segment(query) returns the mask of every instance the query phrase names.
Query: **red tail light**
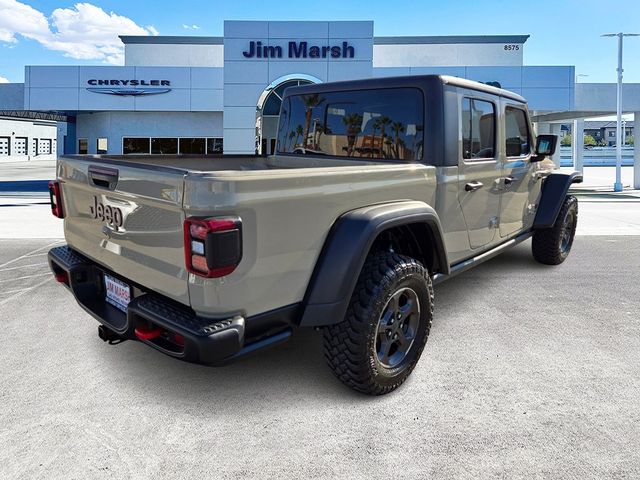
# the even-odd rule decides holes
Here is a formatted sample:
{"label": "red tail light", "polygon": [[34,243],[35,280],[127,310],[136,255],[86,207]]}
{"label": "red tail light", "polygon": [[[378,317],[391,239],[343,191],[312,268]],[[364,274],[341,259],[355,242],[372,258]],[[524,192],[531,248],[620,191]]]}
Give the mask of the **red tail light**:
{"label": "red tail light", "polygon": [[185,219],[184,226],[184,237],[185,259],[187,270],[192,273],[203,277],[212,278],[222,277],[233,272],[239,264],[242,257],[242,225],[240,217],[221,217],[203,218],[194,217]]}
{"label": "red tail light", "polygon": [[61,190],[59,181],[55,181],[51,180],[48,185],[50,196],[51,210],[53,215],[58,218],[64,218],[62,199]]}

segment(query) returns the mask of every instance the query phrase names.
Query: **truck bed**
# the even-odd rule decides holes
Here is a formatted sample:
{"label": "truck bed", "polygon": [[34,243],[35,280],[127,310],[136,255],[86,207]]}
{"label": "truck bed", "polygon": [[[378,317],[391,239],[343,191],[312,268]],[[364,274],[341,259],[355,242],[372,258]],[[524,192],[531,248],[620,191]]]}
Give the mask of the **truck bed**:
{"label": "truck bed", "polygon": [[[71,248],[144,291],[152,291],[188,306],[202,317],[252,316],[301,301],[325,239],[336,219],[350,210],[377,203],[418,199],[436,205],[436,167],[412,163],[340,159],[297,155],[269,156],[101,156],[79,155],[59,157],[57,168],[65,211],[65,238]],[[202,218],[236,216],[242,219],[243,251],[242,260],[234,272],[226,277],[208,279],[189,274],[185,268],[184,221],[190,217]],[[117,212],[119,222],[114,222],[112,212]]]}

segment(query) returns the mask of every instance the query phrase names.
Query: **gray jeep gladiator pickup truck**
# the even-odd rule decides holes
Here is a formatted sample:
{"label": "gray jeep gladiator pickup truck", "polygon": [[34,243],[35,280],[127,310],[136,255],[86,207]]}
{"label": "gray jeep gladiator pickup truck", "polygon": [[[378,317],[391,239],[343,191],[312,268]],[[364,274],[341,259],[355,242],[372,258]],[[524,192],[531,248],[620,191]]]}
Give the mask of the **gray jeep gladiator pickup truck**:
{"label": "gray jeep gladiator pickup truck", "polygon": [[276,154],[271,156],[64,156],[57,161],[57,179],[50,184],[52,213],[63,220],[67,245],[51,249],[47,258],[57,281],[65,285],[83,308],[100,322],[99,337],[111,343],[133,338],[175,358],[207,364],[222,364],[288,339],[296,326],[323,329],[326,361],[340,381],[360,392],[382,395],[400,386],[415,367],[426,343],[432,321],[434,301],[433,285],[468,269],[531,237],[534,258],[547,265],[561,264],[571,249],[577,222],[577,200],[567,193],[571,183],[582,181],[578,173],[560,173],[546,157],[555,151],[556,136],[534,136],[525,100],[514,93],[462,79],[435,75],[362,80],[287,88],[281,110]]}

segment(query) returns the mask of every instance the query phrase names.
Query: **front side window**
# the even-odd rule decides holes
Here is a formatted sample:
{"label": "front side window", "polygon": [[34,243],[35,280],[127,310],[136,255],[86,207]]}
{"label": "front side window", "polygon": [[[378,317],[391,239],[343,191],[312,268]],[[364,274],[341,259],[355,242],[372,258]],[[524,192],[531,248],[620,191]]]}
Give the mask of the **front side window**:
{"label": "front side window", "polygon": [[494,158],[495,154],[495,107],[493,103],[481,100],[468,98],[463,98],[461,114],[462,124],[462,134],[463,158],[468,160],[477,159],[485,159]]}
{"label": "front side window", "polygon": [[510,157],[523,156],[529,155],[531,150],[531,143],[527,118],[524,110],[511,107],[506,107],[505,112],[505,146],[506,156]]}
{"label": "front side window", "polygon": [[423,108],[424,102],[422,94],[417,88],[396,88],[338,92],[328,92],[291,96],[286,98],[281,111],[277,149],[278,153],[310,154],[357,158],[392,159],[406,161],[422,160],[424,123]]}

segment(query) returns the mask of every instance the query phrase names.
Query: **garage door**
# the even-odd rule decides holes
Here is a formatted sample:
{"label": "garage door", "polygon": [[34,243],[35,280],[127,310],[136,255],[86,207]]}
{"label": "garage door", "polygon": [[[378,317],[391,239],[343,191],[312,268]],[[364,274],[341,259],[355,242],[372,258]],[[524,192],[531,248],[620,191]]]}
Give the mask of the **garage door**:
{"label": "garage door", "polygon": [[13,145],[13,149],[14,155],[21,156],[26,156],[27,154],[27,138],[23,137],[16,137],[14,140]]}
{"label": "garage door", "polygon": [[0,156],[8,156],[9,154],[9,137],[0,137]]}
{"label": "garage door", "polygon": [[47,155],[51,154],[51,139],[40,139],[37,144],[37,154],[40,155]]}

